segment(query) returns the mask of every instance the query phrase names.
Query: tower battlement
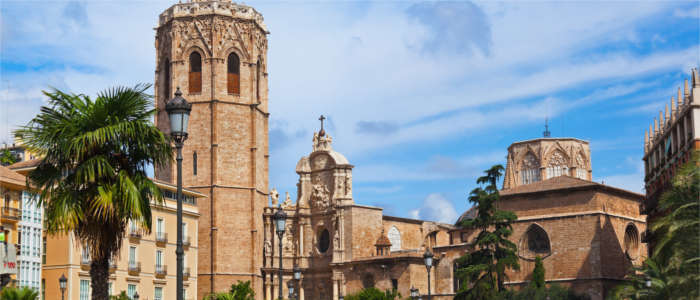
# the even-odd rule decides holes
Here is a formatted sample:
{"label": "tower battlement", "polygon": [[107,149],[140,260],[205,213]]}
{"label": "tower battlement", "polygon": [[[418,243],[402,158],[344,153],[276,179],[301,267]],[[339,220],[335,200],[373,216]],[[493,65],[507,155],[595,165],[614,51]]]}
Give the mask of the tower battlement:
{"label": "tower battlement", "polygon": [[216,14],[217,15],[229,16],[238,19],[251,20],[264,31],[269,33],[265,24],[263,16],[252,7],[228,1],[203,1],[193,0],[188,2],[175,4],[159,15],[159,27],[166,24],[175,18],[208,15]]}

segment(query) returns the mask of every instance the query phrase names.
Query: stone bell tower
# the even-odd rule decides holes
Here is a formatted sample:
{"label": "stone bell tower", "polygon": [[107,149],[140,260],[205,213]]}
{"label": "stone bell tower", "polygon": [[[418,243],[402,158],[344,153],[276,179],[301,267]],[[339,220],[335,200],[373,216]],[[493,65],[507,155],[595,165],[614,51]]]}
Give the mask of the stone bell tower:
{"label": "stone bell tower", "polygon": [[[175,4],[160,14],[155,43],[156,51],[155,94],[158,110],[156,125],[165,132],[169,132],[168,116],[163,107],[179,87],[187,100],[193,104],[188,128],[189,136],[183,147],[183,182],[185,187],[206,194],[207,198],[198,199],[197,205],[201,214],[198,224],[188,224],[184,235],[192,240],[190,247],[198,247],[198,258],[192,259],[186,254],[191,279],[196,274],[196,291],[185,284],[187,295],[201,300],[207,293],[227,290],[239,280],[251,282],[257,294],[262,294],[262,282],[260,271],[263,256],[262,221],[263,207],[267,205],[268,187],[268,117],[267,30],[261,14],[251,7],[227,1],[191,1]],[[177,172],[174,164],[156,170],[156,179],[173,183]]]}

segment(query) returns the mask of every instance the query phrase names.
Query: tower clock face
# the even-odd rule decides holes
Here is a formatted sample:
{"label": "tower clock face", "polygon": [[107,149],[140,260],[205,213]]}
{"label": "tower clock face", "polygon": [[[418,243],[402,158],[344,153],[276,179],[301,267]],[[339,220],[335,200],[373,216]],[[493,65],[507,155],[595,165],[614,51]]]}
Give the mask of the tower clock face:
{"label": "tower clock face", "polygon": [[327,229],[323,229],[323,231],[319,234],[318,243],[318,249],[321,253],[325,253],[328,249],[330,244],[330,235]]}

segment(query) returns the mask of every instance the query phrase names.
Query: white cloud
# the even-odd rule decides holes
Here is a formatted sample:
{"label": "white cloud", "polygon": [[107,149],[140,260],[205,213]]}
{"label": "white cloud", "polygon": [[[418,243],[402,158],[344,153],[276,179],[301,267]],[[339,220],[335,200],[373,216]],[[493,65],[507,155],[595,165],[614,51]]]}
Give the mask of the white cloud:
{"label": "white cloud", "polygon": [[698,6],[688,9],[675,9],[673,15],[674,17],[683,18],[693,18],[697,19],[700,18],[700,6]]}
{"label": "white cloud", "polygon": [[413,218],[426,220],[452,224],[457,220],[458,214],[451,202],[438,193],[434,193],[428,195],[424,200],[421,207],[409,212],[409,216]]}

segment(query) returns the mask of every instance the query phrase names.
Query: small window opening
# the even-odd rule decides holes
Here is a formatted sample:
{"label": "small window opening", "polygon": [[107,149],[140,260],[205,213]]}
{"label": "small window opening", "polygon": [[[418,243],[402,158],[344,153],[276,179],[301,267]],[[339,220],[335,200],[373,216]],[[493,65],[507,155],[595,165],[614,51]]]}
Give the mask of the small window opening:
{"label": "small window opening", "polygon": [[195,51],[190,54],[189,60],[190,64],[189,81],[189,93],[200,93],[202,85],[201,59],[201,55]]}

